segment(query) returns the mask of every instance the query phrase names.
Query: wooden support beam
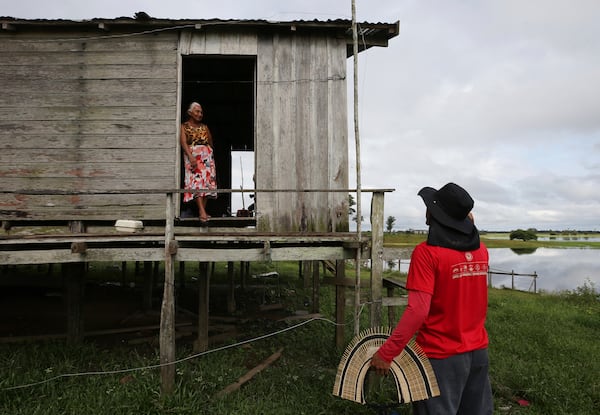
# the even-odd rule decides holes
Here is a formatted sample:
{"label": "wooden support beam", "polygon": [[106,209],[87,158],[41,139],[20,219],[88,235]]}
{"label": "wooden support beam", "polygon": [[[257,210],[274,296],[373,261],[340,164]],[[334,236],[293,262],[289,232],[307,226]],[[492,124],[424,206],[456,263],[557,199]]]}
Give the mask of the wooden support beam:
{"label": "wooden support beam", "polygon": [[320,313],[320,298],[319,294],[320,290],[320,277],[319,272],[320,270],[319,261],[313,261],[312,264],[312,305],[311,310],[312,308],[312,313]]}
{"label": "wooden support beam", "polygon": [[87,243],[85,242],[72,242],[71,245],[71,251],[72,253],[81,254],[85,254],[87,250]]}
{"label": "wooden support beam", "polygon": [[175,366],[171,363],[175,361],[175,319],[174,284],[174,258],[170,251],[170,245],[174,238],[174,201],[172,193],[168,193],[166,197],[165,247],[164,252],[165,273],[162,306],[161,307],[161,312],[159,342],[160,352],[161,374],[161,393],[166,394],[172,394],[175,384]]}
{"label": "wooden support beam", "polygon": [[[66,301],[67,323],[67,343],[72,345],[79,343],[83,340],[84,324],[84,319],[83,306],[86,265],[83,261],[63,265],[66,285]],[[85,233],[85,227],[83,221],[73,221],[69,223],[69,230],[73,233]]]}
{"label": "wooden support beam", "polygon": [[143,273],[142,309],[145,311],[150,311],[152,308],[153,286],[153,277],[152,262],[146,261],[144,262]]}
{"label": "wooden support beam", "polygon": [[406,306],[408,302],[407,297],[383,297],[382,300],[382,305],[385,306],[390,307],[390,308],[394,306]]}
{"label": "wooden support beam", "polygon": [[312,261],[307,260],[302,262],[302,275],[303,287],[307,289],[308,288],[310,287],[310,283],[312,278]]}
{"label": "wooden support beam", "polygon": [[371,207],[371,302],[370,327],[381,327],[382,319],[382,290],[383,268],[383,251],[384,215],[384,192],[374,192],[372,196]]}
{"label": "wooden support beam", "polygon": [[76,344],[81,342],[83,338],[84,320],[83,308],[85,272],[85,263],[72,263],[63,265],[63,275],[65,276],[66,292],[67,335],[67,343],[71,345]]}
{"label": "wooden support beam", "polygon": [[[336,317],[335,340],[335,346],[340,350],[344,350],[345,344],[345,333],[344,335],[345,320],[346,286],[341,285],[335,285],[336,295]],[[340,281],[346,280],[345,275],[345,261],[339,259],[336,263],[336,271],[335,280]]]}
{"label": "wooden support beam", "polygon": [[228,277],[228,281],[227,304],[227,309],[229,314],[234,313],[236,309],[235,294],[235,287],[234,266],[234,262],[228,261],[227,265]]}
{"label": "wooden support beam", "polygon": [[198,312],[198,332],[197,339],[194,344],[194,352],[202,352],[207,350],[209,345],[208,341],[209,335],[209,292],[210,276],[208,272],[208,263],[205,262],[201,263],[198,278],[199,309]]}

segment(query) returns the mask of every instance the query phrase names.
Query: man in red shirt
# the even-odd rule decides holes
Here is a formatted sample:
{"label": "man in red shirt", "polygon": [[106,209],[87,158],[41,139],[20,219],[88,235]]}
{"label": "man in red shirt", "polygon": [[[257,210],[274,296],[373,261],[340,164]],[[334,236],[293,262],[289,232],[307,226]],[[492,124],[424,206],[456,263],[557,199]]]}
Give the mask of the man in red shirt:
{"label": "man in red shirt", "polygon": [[433,414],[487,415],[493,413],[493,402],[488,373],[488,337],[484,326],[487,309],[487,287],[488,251],[480,239],[471,214],[474,203],[467,191],[452,182],[438,190],[428,187],[423,188],[419,192],[427,208],[425,221],[429,227],[428,240],[417,246],[413,252],[407,278],[408,305],[392,334],[373,356],[371,366],[381,375],[387,374],[393,359],[400,354],[413,335],[417,333],[416,340],[428,357],[435,372],[441,396],[413,403],[414,415]]}

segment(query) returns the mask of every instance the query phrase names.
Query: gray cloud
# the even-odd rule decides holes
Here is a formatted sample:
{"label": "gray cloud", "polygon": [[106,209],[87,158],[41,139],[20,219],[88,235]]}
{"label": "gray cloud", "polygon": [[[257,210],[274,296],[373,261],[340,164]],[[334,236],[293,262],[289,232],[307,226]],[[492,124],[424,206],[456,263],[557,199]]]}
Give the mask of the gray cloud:
{"label": "gray cloud", "polygon": [[[481,229],[504,230],[528,227],[562,229],[600,229],[600,202],[597,190],[600,186],[600,84],[597,73],[600,66],[600,26],[597,22],[600,4],[597,0],[460,1],[452,0],[414,1],[382,0],[357,0],[358,21],[402,22],[400,36],[391,40],[389,48],[373,48],[359,55],[359,95],[362,183],[364,188],[396,188],[386,196],[385,215],[396,216],[398,228],[424,228],[424,207],[416,192],[425,185],[439,187],[451,180],[463,185],[474,196],[477,223]],[[128,2],[107,0],[101,2],[22,0],[3,4],[1,14],[27,18],[58,18],[75,19],[130,16],[141,9],[158,18],[261,18],[274,20],[351,18],[350,2],[346,0],[320,1],[272,0],[251,2],[228,0],[209,2],[132,0]],[[354,155],[352,103],[349,103],[349,143],[351,160]],[[361,205],[366,218],[371,199],[366,194]],[[352,60],[348,60],[349,93],[352,87]],[[350,187],[355,187],[355,165],[352,161]]]}

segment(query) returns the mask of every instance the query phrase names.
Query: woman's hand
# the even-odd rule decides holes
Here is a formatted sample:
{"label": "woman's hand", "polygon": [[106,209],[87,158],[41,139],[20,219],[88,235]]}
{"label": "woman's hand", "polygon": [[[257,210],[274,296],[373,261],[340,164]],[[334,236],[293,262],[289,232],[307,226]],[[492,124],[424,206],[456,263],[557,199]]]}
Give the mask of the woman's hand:
{"label": "woman's hand", "polygon": [[196,168],[197,164],[197,161],[195,157],[193,156],[188,156],[188,159],[192,168],[192,170]]}

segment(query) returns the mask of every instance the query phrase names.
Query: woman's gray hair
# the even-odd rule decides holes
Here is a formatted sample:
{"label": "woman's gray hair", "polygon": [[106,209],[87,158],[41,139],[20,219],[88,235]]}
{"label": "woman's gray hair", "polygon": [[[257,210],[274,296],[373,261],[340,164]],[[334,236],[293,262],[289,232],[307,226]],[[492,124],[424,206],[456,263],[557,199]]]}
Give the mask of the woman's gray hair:
{"label": "woman's gray hair", "polygon": [[196,106],[202,107],[201,106],[198,102],[191,102],[189,106],[187,112],[189,114],[191,114],[192,109]]}

